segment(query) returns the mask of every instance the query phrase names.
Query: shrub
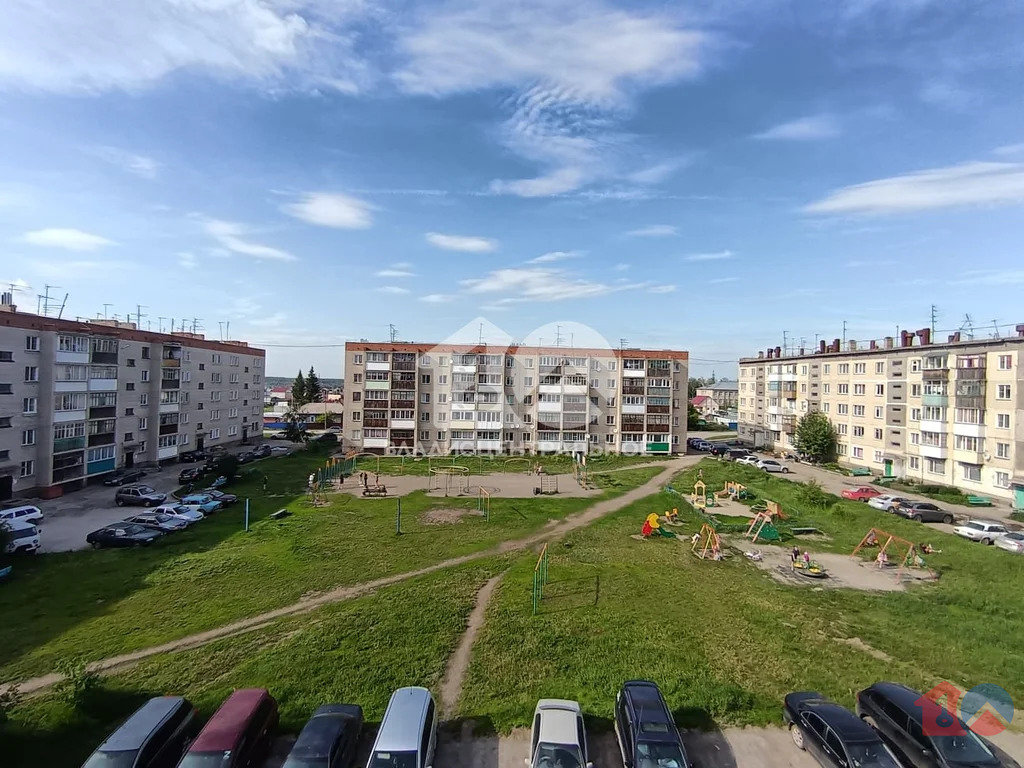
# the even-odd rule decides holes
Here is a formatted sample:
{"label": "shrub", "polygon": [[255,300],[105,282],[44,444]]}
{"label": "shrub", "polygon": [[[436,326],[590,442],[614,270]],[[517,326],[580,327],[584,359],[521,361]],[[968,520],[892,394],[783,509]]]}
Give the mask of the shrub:
{"label": "shrub", "polygon": [[100,686],[100,678],[97,673],[89,670],[87,665],[82,659],[68,659],[61,661],[56,667],[56,671],[64,677],[55,687],[56,695],[68,705],[77,709],[88,709],[90,697]]}
{"label": "shrub", "polygon": [[225,477],[229,483],[233,480],[238,471],[239,466],[239,462],[236,456],[232,454],[225,454],[216,460],[214,467],[214,471],[216,475]]}
{"label": "shrub", "polygon": [[22,702],[23,696],[17,685],[13,685],[0,692],[0,726],[6,723],[9,718],[9,713]]}
{"label": "shrub", "polygon": [[811,479],[805,483],[801,484],[797,490],[796,494],[799,501],[804,504],[810,506],[823,509],[828,506],[830,501],[836,497],[826,493],[818,481]]}

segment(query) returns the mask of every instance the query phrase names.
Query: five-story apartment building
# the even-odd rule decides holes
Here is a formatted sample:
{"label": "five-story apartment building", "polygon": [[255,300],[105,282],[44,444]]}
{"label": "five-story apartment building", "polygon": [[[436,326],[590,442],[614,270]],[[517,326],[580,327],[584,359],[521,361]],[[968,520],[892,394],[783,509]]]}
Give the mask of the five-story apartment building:
{"label": "five-story apartment building", "polygon": [[345,446],[356,450],[381,453],[518,452],[614,452],[660,454],[685,452],[686,438],[687,353],[678,351],[579,349],[560,347],[494,347],[468,345],[350,342],[345,350]]}

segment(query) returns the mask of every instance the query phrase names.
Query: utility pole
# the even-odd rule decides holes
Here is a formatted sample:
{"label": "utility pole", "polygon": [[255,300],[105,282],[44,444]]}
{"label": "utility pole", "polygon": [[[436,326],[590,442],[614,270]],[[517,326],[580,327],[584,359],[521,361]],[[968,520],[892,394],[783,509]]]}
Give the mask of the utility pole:
{"label": "utility pole", "polygon": [[847,322],[845,319],[843,322],[843,328],[842,332],[843,342],[844,346],[846,344],[847,326]]}
{"label": "utility pole", "polygon": [[620,350],[623,350],[627,348],[629,344],[628,340],[624,338],[620,338],[619,342],[620,344]]}
{"label": "utility pole", "polygon": [[389,324],[390,341],[392,344],[395,343],[398,331],[394,324]]}
{"label": "utility pole", "polygon": [[932,304],[930,310],[930,326],[932,335],[934,336],[936,330],[937,314],[938,314],[937,305]]}

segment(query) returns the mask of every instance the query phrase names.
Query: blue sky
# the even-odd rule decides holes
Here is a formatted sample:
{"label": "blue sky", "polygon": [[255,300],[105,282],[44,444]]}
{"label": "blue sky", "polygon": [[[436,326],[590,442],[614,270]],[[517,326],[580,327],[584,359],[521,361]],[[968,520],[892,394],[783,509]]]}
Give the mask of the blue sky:
{"label": "blue sky", "polygon": [[0,280],[18,285],[17,301],[33,309],[44,284],[70,294],[66,316],[124,315],[140,303],[151,327],[197,316],[209,337],[225,334],[269,345],[269,373],[289,375],[312,362],[325,375],[339,375],[345,339],[386,340],[392,322],[403,340],[474,338],[532,340],[595,343],[595,339],[690,350],[695,374],[734,372],[728,361],[789,338],[840,337],[866,339],[927,325],[931,304],[939,306],[939,328],[958,328],[968,312],[978,326],[1021,322],[1024,238],[1024,5],[952,0],[726,0],[653,4],[574,0],[413,3],[348,0],[8,0],[0,12]]}

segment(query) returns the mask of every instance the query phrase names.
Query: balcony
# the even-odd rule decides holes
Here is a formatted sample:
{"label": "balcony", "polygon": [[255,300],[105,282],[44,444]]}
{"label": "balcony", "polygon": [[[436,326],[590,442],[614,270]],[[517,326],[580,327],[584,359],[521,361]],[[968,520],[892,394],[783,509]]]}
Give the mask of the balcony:
{"label": "balcony", "polygon": [[87,474],[91,476],[113,471],[116,466],[116,458],[111,458],[90,462],[87,465]]}
{"label": "balcony", "polygon": [[930,432],[944,434],[948,432],[947,422],[939,420],[922,419],[919,423],[920,429],[923,432]]}
{"label": "balcony", "polygon": [[172,423],[170,424],[161,424],[159,427],[159,435],[164,436],[162,435],[177,434],[178,432],[178,423]]}
{"label": "balcony", "polygon": [[961,449],[954,449],[953,454],[953,459],[958,462],[975,465],[982,465],[984,462],[984,453],[980,451]]}
{"label": "balcony", "polygon": [[474,364],[453,364],[452,369],[452,374],[477,374],[477,366]]}
{"label": "balcony", "polygon": [[646,388],[641,384],[635,384],[624,382],[621,391],[623,395],[646,395]]}
{"label": "balcony", "polygon": [[84,421],[86,417],[86,411],[84,408],[79,410],[60,410],[55,412],[53,419],[54,423],[64,423],[78,421]]}
{"label": "balcony", "polygon": [[363,448],[386,448],[388,445],[388,438],[364,438],[363,443]]}
{"label": "balcony", "polygon": [[985,435],[985,424],[960,423],[958,422],[953,425],[953,431],[954,435],[969,437],[974,437],[983,438]]}
{"label": "balcony", "polygon": [[112,418],[117,416],[117,410],[116,406],[98,406],[88,408],[88,418],[92,420],[93,419]]}
{"label": "balcony", "polygon": [[[89,388],[89,381],[85,379],[80,380],[58,380],[54,382],[54,391],[58,393],[77,392],[86,392]],[[113,388],[116,389],[116,380],[111,380],[113,383]]]}
{"label": "balcony", "polygon": [[922,377],[924,381],[944,381],[948,379],[949,373],[948,368],[926,368],[922,370]]}
{"label": "balcony", "polygon": [[58,349],[55,353],[55,362],[59,364],[88,364],[90,356],[89,351],[63,351]]}
{"label": "balcony", "polygon": [[91,351],[90,362],[94,364],[107,365],[116,365],[118,362],[118,355],[117,351],[111,352],[95,351]]}
{"label": "balcony", "polygon": [[956,379],[959,381],[984,381],[986,378],[986,369],[983,367],[964,367],[956,369]]}
{"label": "balcony", "polygon": [[415,390],[416,386],[415,381],[392,381],[391,386],[392,390],[410,391]]}
{"label": "balcony", "polygon": [[379,391],[385,391],[390,389],[390,381],[366,381],[364,384],[364,389],[370,391],[374,390]]}
{"label": "balcony", "polygon": [[109,433],[99,433],[88,436],[88,445],[90,448],[113,444],[115,441],[115,435],[113,431]]}
{"label": "balcony", "polygon": [[393,429],[403,429],[410,430],[415,428],[416,424],[415,419],[390,419],[390,427]]}
{"label": "balcony", "polygon": [[563,404],[563,411],[567,413],[585,413],[588,409],[587,403],[577,403],[567,402]]}
{"label": "balcony", "polygon": [[497,452],[501,450],[501,440],[476,440],[476,450],[486,452]]}
{"label": "balcony", "polygon": [[175,390],[180,389],[180,378],[161,378],[161,390]]}
{"label": "balcony", "polygon": [[620,411],[624,414],[645,414],[646,409],[644,404],[623,404]]}
{"label": "balcony", "polygon": [[158,448],[158,460],[167,460],[176,457],[178,452],[178,445],[171,445],[173,446],[162,447]]}
{"label": "balcony", "polygon": [[985,407],[985,397],[982,393],[977,395],[955,395],[955,406],[958,408],[963,408],[980,409]]}
{"label": "balcony", "polygon": [[52,474],[52,482],[55,484],[69,481],[79,479],[83,477],[85,468],[84,463],[79,456],[78,462],[74,464],[58,467],[56,461]]}
{"label": "balcony", "polygon": [[161,359],[161,368],[179,368],[181,364],[180,358],[174,357],[166,357],[166,356]]}
{"label": "balcony", "polygon": [[55,439],[53,443],[53,453],[55,454],[73,451],[84,450],[86,443],[86,438],[83,434],[82,436]]}
{"label": "balcony", "polygon": [[171,413],[178,413],[181,405],[177,402],[171,402],[169,403],[160,403],[159,406],[158,411],[160,414]]}
{"label": "balcony", "polygon": [[783,433],[790,434],[794,434],[796,426],[796,422],[795,419],[784,419],[780,424],[781,430]]}
{"label": "balcony", "polygon": [[118,380],[115,378],[90,378],[88,385],[88,390],[94,392],[107,392],[116,391],[118,386]]}
{"label": "balcony", "polygon": [[391,369],[394,371],[415,372],[417,367],[415,361],[396,361],[392,363]]}
{"label": "balcony", "polygon": [[922,398],[922,403],[924,406],[937,407],[948,407],[948,396],[945,394],[924,394]]}
{"label": "balcony", "polygon": [[646,371],[643,369],[623,369],[622,372],[623,377],[628,378],[642,378],[646,376]]}
{"label": "balcony", "polygon": [[365,428],[386,428],[388,425],[388,419],[384,418],[372,418],[374,419],[364,418],[362,423]]}

